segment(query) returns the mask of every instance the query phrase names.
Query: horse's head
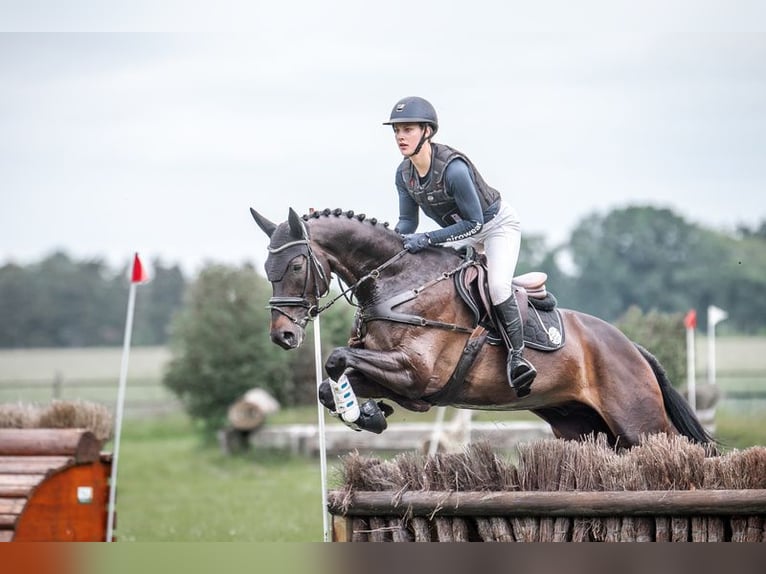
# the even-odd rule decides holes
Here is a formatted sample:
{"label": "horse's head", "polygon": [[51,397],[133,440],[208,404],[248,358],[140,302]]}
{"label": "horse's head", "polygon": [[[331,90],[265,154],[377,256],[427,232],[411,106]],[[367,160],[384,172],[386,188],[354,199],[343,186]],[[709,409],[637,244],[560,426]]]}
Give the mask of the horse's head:
{"label": "horse's head", "polygon": [[316,314],[318,301],[329,289],[329,277],[322,263],[312,249],[307,228],[300,216],[290,208],[288,221],[277,226],[251,208],[251,213],[257,224],[271,239],[268,249],[269,253],[265,263],[266,276],[272,285],[273,291],[269,304],[271,311],[270,336],[273,342],[285,349],[295,349],[302,344],[307,323]]}

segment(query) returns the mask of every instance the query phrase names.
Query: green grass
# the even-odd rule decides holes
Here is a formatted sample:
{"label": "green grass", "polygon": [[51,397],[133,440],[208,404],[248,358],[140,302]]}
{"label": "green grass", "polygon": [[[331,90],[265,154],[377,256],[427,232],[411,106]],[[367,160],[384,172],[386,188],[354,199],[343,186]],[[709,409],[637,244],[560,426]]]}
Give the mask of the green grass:
{"label": "green grass", "polygon": [[256,449],[246,455],[234,457],[223,455],[216,445],[204,444],[185,417],[175,416],[166,419],[145,421],[127,421],[122,436],[118,465],[117,536],[123,542],[199,541],[278,542],[314,542],[322,540],[321,488],[319,461],[287,454]]}

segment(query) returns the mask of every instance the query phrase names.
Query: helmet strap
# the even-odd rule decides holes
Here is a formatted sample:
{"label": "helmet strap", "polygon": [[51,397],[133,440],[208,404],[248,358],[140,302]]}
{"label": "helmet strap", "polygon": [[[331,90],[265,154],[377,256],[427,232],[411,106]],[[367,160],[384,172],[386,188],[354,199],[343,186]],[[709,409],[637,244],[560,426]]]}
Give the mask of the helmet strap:
{"label": "helmet strap", "polygon": [[418,154],[421,150],[424,143],[432,136],[426,136],[428,125],[426,124],[421,124],[424,126],[423,133],[417,146],[414,152],[407,157],[411,157],[410,158]]}

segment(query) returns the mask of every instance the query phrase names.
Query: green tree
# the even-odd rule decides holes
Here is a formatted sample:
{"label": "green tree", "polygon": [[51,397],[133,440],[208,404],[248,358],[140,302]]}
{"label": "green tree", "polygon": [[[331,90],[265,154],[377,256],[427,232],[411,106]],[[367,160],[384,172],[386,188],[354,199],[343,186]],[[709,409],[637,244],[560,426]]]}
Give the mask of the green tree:
{"label": "green tree", "polygon": [[[746,233],[742,230],[736,236],[690,224],[668,210],[645,206],[614,210],[605,216],[591,215],[581,221],[573,233],[567,248],[571,254],[575,269],[572,275],[572,303],[575,308],[613,321],[633,305],[645,310],[652,309],[667,313],[684,312],[691,308],[703,311],[711,304],[726,309],[730,315],[724,329],[755,334],[766,330],[766,300],[759,296],[766,288],[766,238],[758,230]],[[705,329],[705,314],[701,313],[701,327]]]}
{"label": "green tree", "polygon": [[160,260],[156,259],[152,262],[152,274],[151,281],[145,285],[141,286],[141,296],[136,302],[137,307],[134,331],[134,340],[137,345],[160,345],[165,343],[168,339],[172,318],[174,314],[180,310],[183,302],[183,295],[186,288],[186,281],[178,265],[165,266]]}
{"label": "green tree", "polygon": [[543,272],[547,274],[547,288],[557,299],[562,307],[571,307],[574,303],[573,291],[575,287],[573,279],[563,271],[558,261],[565,247],[549,248],[545,239],[542,235],[524,235],[522,239],[518,265],[516,271],[517,275],[533,271]]}
{"label": "green tree", "polygon": [[[122,344],[128,288],[127,266],[117,272],[111,269],[100,259],[76,261],[63,252],[55,252],[37,263],[27,266],[8,264],[0,268],[0,347],[66,347]],[[137,300],[136,322],[134,328],[134,343],[138,345],[162,344],[166,341],[169,320],[180,304],[186,281],[177,266],[166,268],[159,262],[155,262],[152,281],[141,288],[141,296]]]}
{"label": "green tree", "polygon": [[0,338],[4,346],[19,347],[61,347],[84,346],[102,343],[111,344],[101,338],[104,333],[117,331],[124,315],[124,302],[119,309],[113,308],[110,296],[110,285],[112,274],[101,260],[75,262],[62,252],[56,252],[34,265],[21,269],[14,266],[7,266],[2,270],[0,284],[0,298],[4,303],[3,318],[0,328],[4,334]]}
{"label": "green tree", "polygon": [[0,347],[9,348],[20,346],[20,335],[27,330],[27,317],[29,296],[26,270],[18,265],[10,263],[0,268]]}
{"label": "green tree", "polygon": [[657,358],[664,368],[673,386],[680,388],[686,382],[686,360],[685,329],[682,313],[664,313],[654,310],[644,314],[637,306],[631,306],[614,324],[633,341],[643,346]]}
{"label": "green tree", "polygon": [[654,307],[666,311],[686,306],[686,296],[681,287],[682,278],[700,259],[694,249],[699,241],[695,228],[668,210],[649,207],[631,207],[610,212],[605,218],[593,215],[585,219],[573,232],[570,244],[578,279],[581,309],[612,321],[633,304],[645,309]]}
{"label": "green tree", "polygon": [[295,379],[290,366],[290,355],[273,345],[268,335],[269,313],[265,306],[271,291],[270,284],[249,266],[241,268],[213,264],[204,268],[189,289],[185,304],[173,321],[170,341],[172,357],[163,378],[163,383],[179,397],[190,416],[201,422],[206,431],[214,431],[223,425],[228,407],[247,390],[256,387],[264,388],[283,404],[290,404],[294,401]]}
{"label": "green tree", "polygon": [[726,309],[730,317],[722,327],[750,334],[766,333],[766,299],[762,295],[766,290],[766,236],[758,235],[750,235],[739,239],[728,237],[724,239],[725,248],[722,255],[710,268],[713,279],[705,282],[709,284],[705,299],[700,301],[699,309],[706,309],[709,303]]}

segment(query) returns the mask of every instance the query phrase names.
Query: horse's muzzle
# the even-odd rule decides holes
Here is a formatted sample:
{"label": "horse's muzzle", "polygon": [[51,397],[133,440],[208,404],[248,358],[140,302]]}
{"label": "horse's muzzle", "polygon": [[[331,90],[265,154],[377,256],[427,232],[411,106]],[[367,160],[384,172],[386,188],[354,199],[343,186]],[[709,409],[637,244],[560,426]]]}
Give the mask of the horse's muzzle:
{"label": "horse's muzzle", "polygon": [[297,325],[293,324],[281,325],[283,326],[273,325],[270,333],[271,341],[284,349],[289,350],[298,348],[302,344],[304,337],[304,330]]}

